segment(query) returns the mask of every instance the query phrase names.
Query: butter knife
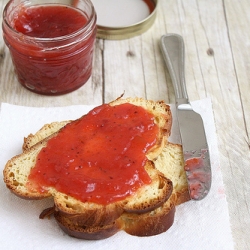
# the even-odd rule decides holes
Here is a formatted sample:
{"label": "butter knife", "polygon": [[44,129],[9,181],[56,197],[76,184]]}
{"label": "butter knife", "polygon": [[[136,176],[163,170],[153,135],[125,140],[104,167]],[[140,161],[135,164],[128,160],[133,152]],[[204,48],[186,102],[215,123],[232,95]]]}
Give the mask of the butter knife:
{"label": "butter knife", "polygon": [[189,101],[185,83],[184,62],[184,42],[182,36],[175,34],[168,34],[161,37],[161,48],[164,59],[171,77],[175,92],[176,102],[176,111],[180,132],[182,144],[186,175],[188,182],[190,198],[194,200],[202,200],[208,193],[211,186],[211,169],[209,151],[203,121],[200,115],[194,111]]}

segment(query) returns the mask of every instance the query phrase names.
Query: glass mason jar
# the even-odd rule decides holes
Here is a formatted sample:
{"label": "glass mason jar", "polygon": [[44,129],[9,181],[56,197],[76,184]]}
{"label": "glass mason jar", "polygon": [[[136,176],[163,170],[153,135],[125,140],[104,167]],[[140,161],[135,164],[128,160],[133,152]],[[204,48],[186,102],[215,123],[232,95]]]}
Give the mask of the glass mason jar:
{"label": "glass mason jar", "polygon": [[[19,81],[23,86],[32,91],[40,94],[49,95],[58,95],[68,93],[77,89],[87,82],[92,73],[92,62],[95,38],[96,38],[96,12],[90,0],[10,0],[6,6],[3,13],[3,22],[2,24],[4,40],[10,51],[15,71]],[[35,26],[40,26],[39,21],[44,22],[38,18],[41,13],[51,14],[61,10],[65,11],[59,15],[60,18],[59,25],[54,25],[58,22],[50,21],[45,21],[45,25],[39,32],[49,32],[41,37],[38,33],[30,35],[29,30]],[[66,26],[66,33],[60,33]],[[31,20],[39,20],[34,25]],[[31,11],[33,16],[28,16]],[[22,29],[29,32],[23,32]],[[73,19],[77,16],[78,19]]]}

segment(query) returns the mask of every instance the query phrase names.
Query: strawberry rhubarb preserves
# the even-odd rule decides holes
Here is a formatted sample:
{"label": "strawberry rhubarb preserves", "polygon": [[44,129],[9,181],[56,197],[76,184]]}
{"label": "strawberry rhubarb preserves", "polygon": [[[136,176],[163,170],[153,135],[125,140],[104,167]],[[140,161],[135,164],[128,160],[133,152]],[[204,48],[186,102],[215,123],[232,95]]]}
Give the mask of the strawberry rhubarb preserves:
{"label": "strawberry rhubarb preserves", "polygon": [[54,187],[58,191],[64,193],[84,202],[88,201],[102,204],[106,204],[121,200],[134,193],[137,189],[143,185],[151,183],[151,180],[144,167],[147,158],[145,155],[150,148],[155,145],[159,131],[159,127],[155,124],[153,115],[141,107],[127,103],[115,106],[102,105],[94,109],[80,119],[68,124],[54,137],[49,140],[46,147],[42,149],[37,157],[36,165],[31,171],[28,184],[29,188],[45,192],[48,187]]}
{"label": "strawberry rhubarb preserves", "polygon": [[54,4],[53,0],[49,1],[51,4],[38,0],[11,0],[6,6],[3,15],[3,33],[5,42],[9,48],[15,68],[19,82],[25,87],[34,92],[49,95],[55,95],[67,93],[80,87],[87,81],[91,74],[93,49],[96,33],[96,15],[92,3],[88,0],[84,0],[71,1],[73,5],[66,5]]}

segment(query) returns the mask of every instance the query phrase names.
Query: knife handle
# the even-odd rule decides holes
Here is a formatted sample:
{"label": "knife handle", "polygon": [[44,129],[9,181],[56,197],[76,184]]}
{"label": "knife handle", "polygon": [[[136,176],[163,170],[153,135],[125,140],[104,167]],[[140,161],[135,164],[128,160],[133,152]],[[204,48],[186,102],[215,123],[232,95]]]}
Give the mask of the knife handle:
{"label": "knife handle", "polygon": [[177,105],[184,104],[188,104],[189,102],[188,96],[186,88],[185,77],[184,62],[185,64],[184,53],[185,55],[184,43],[183,39],[180,35],[176,34],[168,34],[161,37],[161,48],[164,59],[169,71],[171,77],[175,92],[176,100]]}

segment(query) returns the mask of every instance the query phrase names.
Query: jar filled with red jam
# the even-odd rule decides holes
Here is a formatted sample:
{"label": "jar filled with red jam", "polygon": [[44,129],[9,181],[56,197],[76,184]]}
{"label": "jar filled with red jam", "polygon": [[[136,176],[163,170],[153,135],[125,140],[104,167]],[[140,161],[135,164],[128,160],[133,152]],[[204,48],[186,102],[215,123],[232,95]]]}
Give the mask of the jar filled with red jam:
{"label": "jar filled with red jam", "polygon": [[58,95],[68,93],[79,88],[87,82],[91,75],[92,69],[92,61],[96,31],[96,15],[95,10],[90,0],[10,0],[6,6],[3,13],[3,36],[6,44],[9,48],[17,76],[19,81],[23,86],[32,91],[40,94],[49,95]]}

